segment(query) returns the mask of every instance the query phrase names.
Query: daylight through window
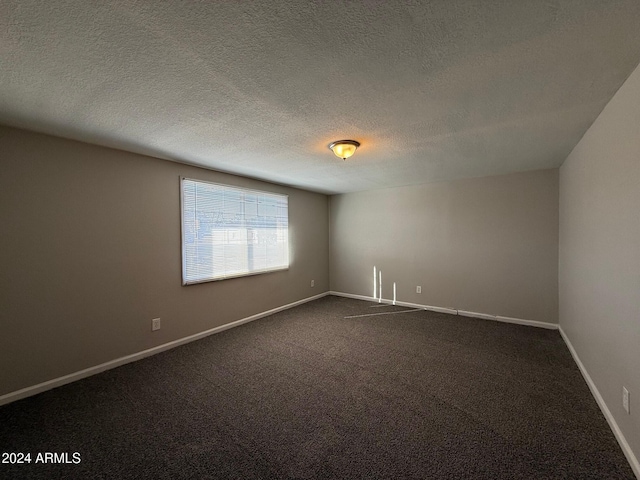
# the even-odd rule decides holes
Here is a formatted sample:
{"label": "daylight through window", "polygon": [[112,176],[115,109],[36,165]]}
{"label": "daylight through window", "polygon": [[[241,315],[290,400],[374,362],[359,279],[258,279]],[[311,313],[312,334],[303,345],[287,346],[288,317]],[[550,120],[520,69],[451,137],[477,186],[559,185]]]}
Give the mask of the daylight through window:
{"label": "daylight through window", "polygon": [[182,249],[183,281],[184,285],[285,269],[289,267],[288,228],[288,196],[240,188],[183,178],[181,182],[182,226]]}

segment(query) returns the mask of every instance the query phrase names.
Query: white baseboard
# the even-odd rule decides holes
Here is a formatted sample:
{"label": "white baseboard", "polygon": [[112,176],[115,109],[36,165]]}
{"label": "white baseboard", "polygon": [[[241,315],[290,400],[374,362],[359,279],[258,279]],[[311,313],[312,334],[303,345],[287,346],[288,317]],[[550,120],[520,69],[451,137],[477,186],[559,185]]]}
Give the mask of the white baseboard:
{"label": "white baseboard", "polygon": [[60,377],[12,392],[0,396],[0,406],[82,379],[125,364],[130,363],[203,338],[246,323],[250,322],[305,303],[327,296],[329,292],[324,293],[310,297],[260,313],[186,337],[157,346],[146,350],[122,357]]}
{"label": "white baseboard", "polygon": [[[346,293],[342,292],[331,291],[327,293],[330,295],[356,299],[379,303],[382,303],[392,305],[393,301],[389,299],[382,299],[380,302],[377,298],[360,295]],[[457,314],[457,310],[441,307],[437,307],[431,306],[400,301],[396,301],[395,305],[404,306],[414,308],[421,308],[427,310],[443,313]]]}
{"label": "white baseboard", "polygon": [[[558,324],[503,316],[493,315],[449,308],[431,306],[399,301],[394,302],[397,305],[415,308],[422,308],[426,310],[463,316],[497,321],[548,329],[557,330]],[[338,296],[386,304],[393,304],[393,300],[385,299],[380,300],[376,298],[367,296],[351,294],[342,292],[330,291],[330,295]]]}
{"label": "white baseboard", "polygon": [[453,314],[457,314],[457,310],[443,307],[430,306],[426,305],[417,304],[408,302],[396,301],[396,305],[398,305],[413,308],[422,308],[426,310],[442,313]]}
{"label": "white baseboard", "polygon": [[487,314],[462,310],[457,310],[457,314],[461,316],[476,318],[478,318],[488,320],[497,320],[497,317],[494,315]]}
{"label": "white baseboard", "polygon": [[563,329],[559,327],[560,333],[571,354],[587,384],[592,394],[606,419],[630,465],[636,477],[640,480],[640,464],[637,458],[631,449],[623,434],[600,393]]}
{"label": "white baseboard", "polygon": [[522,325],[555,330],[559,328],[558,324],[551,323],[532,320],[522,319],[511,317],[497,315],[493,315],[473,312],[458,310],[458,314],[464,316],[492,320],[502,322]]}
{"label": "white baseboard", "polygon": [[346,293],[333,291],[328,291],[329,295],[337,296],[361,300],[377,303],[391,304],[393,303],[384,299],[380,302],[377,298],[360,295]]}
{"label": "white baseboard", "polygon": [[511,317],[501,316],[495,316],[495,320],[502,322],[531,326],[548,329],[555,330],[559,330],[559,325],[551,323],[539,321],[529,320],[520,319]]}

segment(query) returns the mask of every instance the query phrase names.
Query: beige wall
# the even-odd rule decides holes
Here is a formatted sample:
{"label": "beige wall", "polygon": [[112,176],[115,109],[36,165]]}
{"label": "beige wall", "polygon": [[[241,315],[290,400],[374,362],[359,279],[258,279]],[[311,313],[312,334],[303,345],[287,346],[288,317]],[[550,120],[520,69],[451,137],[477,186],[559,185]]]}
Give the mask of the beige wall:
{"label": "beige wall", "polygon": [[[177,339],[327,291],[328,287],[328,200],[326,196],[114,150],[0,126],[0,262],[2,270],[0,278],[0,391],[1,395]],[[291,269],[267,274],[183,287],[181,281],[179,179],[181,175],[200,179],[289,194]],[[162,330],[152,333],[149,328],[153,317],[162,317]],[[313,278],[316,288],[309,288]]]}
{"label": "beige wall", "polygon": [[[559,265],[560,323],[636,456],[640,459],[640,67],[629,77],[579,143],[560,169],[560,260]],[[631,416],[622,409],[622,385],[631,391]]]}
{"label": "beige wall", "polygon": [[[331,291],[373,296],[373,265],[382,270],[383,297],[392,299],[392,283],[397,283],[397,299],[401,301],[546,322],[557,322],[558,171],[554,169],[523,173],[330,196],[330,257]],[[422,294],[416,294],[416,285],[422,286]]]}

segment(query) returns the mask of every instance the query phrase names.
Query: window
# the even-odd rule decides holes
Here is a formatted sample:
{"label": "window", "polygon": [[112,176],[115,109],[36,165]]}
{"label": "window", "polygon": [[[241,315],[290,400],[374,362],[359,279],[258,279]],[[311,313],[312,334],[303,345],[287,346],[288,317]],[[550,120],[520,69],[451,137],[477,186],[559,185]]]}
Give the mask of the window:
{"label": "window", "polygon": [[198,283],[285,269],[289,267],[288,228],[288,196],[181,178],[181,187],[183,285]]}

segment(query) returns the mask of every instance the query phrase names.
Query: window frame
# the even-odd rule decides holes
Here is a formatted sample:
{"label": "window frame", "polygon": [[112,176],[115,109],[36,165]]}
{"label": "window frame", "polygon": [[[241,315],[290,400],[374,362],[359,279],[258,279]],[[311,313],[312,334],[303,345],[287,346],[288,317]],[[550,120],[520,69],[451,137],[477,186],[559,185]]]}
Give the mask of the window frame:
{"label": "window frame", "polygon": [[[182,286],[186,286],[212,282],[222,281],[228,279],[239,278],[289,270],[291,263],[291,258],[289,220],[289,195],[285,194],[254,189],[193,178],[181,176],[179,177],[180,215],[181,245],[181,258]],[[263,194],[280,196],[287,198],[287,266],[249,271],[251,272],[241,273],[206,279],[187,281],[187,272],[185,232],[184,217],[184,181],[189,181],[206,184],[252,193],[259,195]]]}

